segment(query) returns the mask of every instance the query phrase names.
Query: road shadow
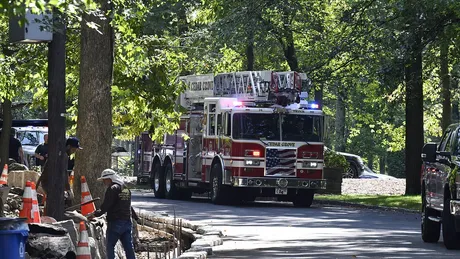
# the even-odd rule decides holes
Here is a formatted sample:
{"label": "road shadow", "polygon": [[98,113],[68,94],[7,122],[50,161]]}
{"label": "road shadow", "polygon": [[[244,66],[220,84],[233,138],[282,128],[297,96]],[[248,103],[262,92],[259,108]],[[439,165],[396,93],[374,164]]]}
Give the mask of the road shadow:
{"label": "road shadow", "polygon": [[420,214],[360,208],[333,206],[322,204],[315,204],[310,208],[294,208],[291,203],[277,202],[259,202],[228,206],[211,204],[209,200],[204,198],[195,198],[189,201],[157,199],[150,195],[141,195],[133,192],[133,206],[137,209],[153,212],[164,212],[199,223],[210,224],[224,231],[224,246],[214,248],[214,255],[210,258],[415,258],[460,258],[460,252],[447,250],[441,241],[434,244],[425,243],[421,240],[420,231]]}

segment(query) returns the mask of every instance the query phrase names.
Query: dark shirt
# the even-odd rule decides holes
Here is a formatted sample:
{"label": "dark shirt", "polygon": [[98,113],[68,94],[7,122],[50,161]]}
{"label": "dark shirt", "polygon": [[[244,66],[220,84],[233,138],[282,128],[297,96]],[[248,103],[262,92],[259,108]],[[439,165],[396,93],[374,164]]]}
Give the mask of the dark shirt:
{"label": "dark shirt", "polygon": [[67,170],[72,171],[74,167],[75,163],[75,159],[71,159],[70,156],[68,159]]}
{"label": "dark shirt", "polygon": [[47,161],[48,155],[48,144],[46,143],[42,143],[36,148],[35,153],[41,155],[39,156],[43,156],[45,159],[43,160],[38,159],[40,158],[36,158],[36,165],[43,166],[44,166],[46,159]]}
{"label": "dark shirt", "polygon": [[132,213],[131,202],[131,193],[129,189],[124,187],[117,183],[112,183],[112,185],[107,188],[103,204],[101,206],[100,210],[96,211],[95,216],[97,217],[107,213],[107,221],[122,220],[131,220]]}
{"label": "dark shirt", "polygon": [[21,142],[17,139],[12,136],[10,136],[9,147],[9,158],[15,159],[14,160],[18,163],[22,163],[24,161],[20,161],[19,150],[22,146]]}
{"label": "dark shirt", "polygon": [[[48,193],[52,186],[51,185],[52,177],[49,172],[48,160],[47,159],[42,169],[42,172],[37,182],[37,188],[40,184],[45,191],[47,193]],[[71,190],[70,189],[70,185],[68,180],[68,176],[70,176],[70,174],[66,169],[65,173],[64,182],[65,191]],[[66,153],[64,153],[64,155],[63,159],[68,162],[68,157]],[[67,167],[67,164],[64,166]]]}

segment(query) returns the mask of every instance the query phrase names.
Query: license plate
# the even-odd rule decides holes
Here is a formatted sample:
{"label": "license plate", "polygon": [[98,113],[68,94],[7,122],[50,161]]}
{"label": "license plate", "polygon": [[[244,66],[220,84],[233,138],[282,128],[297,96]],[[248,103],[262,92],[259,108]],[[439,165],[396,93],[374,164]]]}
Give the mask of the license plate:
{"label": "license plate", "polygon": [[275,188],[275,194],[278,195],[287,195],[288,189],[286,188]]}

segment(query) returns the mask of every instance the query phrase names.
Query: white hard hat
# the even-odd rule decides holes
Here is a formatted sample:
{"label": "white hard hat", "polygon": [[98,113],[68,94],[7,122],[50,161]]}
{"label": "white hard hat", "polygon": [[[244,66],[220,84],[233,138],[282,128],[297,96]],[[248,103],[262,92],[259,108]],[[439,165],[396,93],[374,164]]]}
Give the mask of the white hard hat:
{"label": "white hard hat", "polygon": [[117,177],[117,173],[114,170],[110,169],[106,169],[102,171],[101,176],[101,177],[96,180],[100,180],[107,179],[112,179],[112,180]]}

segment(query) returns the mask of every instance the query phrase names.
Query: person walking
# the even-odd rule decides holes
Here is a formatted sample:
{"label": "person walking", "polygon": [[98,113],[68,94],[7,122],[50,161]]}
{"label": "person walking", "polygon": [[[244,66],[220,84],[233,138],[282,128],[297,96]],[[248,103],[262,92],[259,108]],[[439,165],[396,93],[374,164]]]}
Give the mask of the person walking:
{"label": "person walking", "polygon": [[43,143],[38,146],[37,147],[35,151],[36,165],[36,166],[40,166],[43,167],[48,157],[48,134],[45,134],[44,137],[44,143]]}
{"label": "person walking", "polygon": [[14,159],[17,163],[22,164],[24,161],[24,155],[21,142],[15,137],[16,133],[16,130],[13,128],[12,127],[10,132],[9,149],[9,158]]}
{"label": "person walking", "polygon": [[[69,178],[70,174],[74,167],[74,161],[71,157],[77,150],[82,149],[79,142],[78,138],[71,137],[66,140],[66,152],[63,158],[67,163],[65,174]],[[48,161],[47,159],[43,167],[42,173],[37,182],[37,189],[40,185],[43,190],[45,195],[48,195],[51,187],[48,165]],[[73,190],[70,187],[68,179],[66,179],[65,184],[65,190],[64,195],[66,207],[71,206],[71,203],[74,196]]]}
{"label": "person walking", "polygon": [[103,202],[99,210],[94,213],[94,217],[99,217],[106,213],[107,213],[107,220],[108,224],[107,229],[107,259],[114,259],[115,257],[114,251],[116,243],[120,240],[124,248],[127,259],[135,259],[135,255],[133,243],[132,230],[133,225],[132,218],[138,220],[137,216],[131,206],[131,192],[125,185],[123,181],[113,169],[105,169],[97,180],[102,181],[107,188]]}

